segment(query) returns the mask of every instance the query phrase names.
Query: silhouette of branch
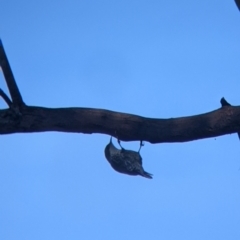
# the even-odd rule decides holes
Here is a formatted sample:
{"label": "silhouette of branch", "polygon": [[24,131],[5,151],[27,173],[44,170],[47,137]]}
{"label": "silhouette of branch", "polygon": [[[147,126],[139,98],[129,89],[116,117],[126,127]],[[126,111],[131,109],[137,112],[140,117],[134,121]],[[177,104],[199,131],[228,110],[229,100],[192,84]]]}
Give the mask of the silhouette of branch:
{"label": "silhouette of branch", "polygon": [[0,96],[2,97],[9,107],[9,109],[12,105],[12,103],[8,96],[6,95],[4,91],[0,88]]}
{"label": "silhouette of branch", "polygon": [[[225,98],[222,98],[220,101],[222,105],[222,107],[229,106],[231,106],[231,104],[226,101]],[[240,132],[237,133],[239,138],[240,140]]]}
{"label": "silhouette of branch", "polygon": [[15,80],[9,63],[1,40],[0,38],[0,65],[2,69],[5,79],[6,82],[12,99],[13,105],[16,106],[20,107],[20,106],[24,105],[22,98]]}
{"label": "silhouette of branch", "polygon": [[240,132],[240,106],[231,106],[223,97],[221,100],[222,107],[214,111],[208,113],[187,117],[163,119],[152,118],[148,118],[131,114],[116,112],[102,109],[84,108],[49,108],[30,106],[26,106],[23,101],[14,78],[1,41],[0,42],[0,63],[12,98],[12,102],[7,95],[0,89],[0,95],[8,105],[9,109],[0,110],[0,134],[21,133],[52,131],[70,132],[90,134],[95,133],[107,134],[115,137],[120,140],[127,141],[147,141],[151,143],[176,142],[184,142],[219,136],[226,134],[236,133]]}
{"label": "silhouette of branch", "polygon": [[239,10],[240,10],[240,0],[235,0],[235,2]]}
{"label": "silhouette of branch", "polygon": [[54,131],[77,133],[83,133],[87,134],[98,133],[111,135],[123,141],[147,141],[151,143],[176,142],[184,142],[206,138],[215,137],[227,134],[240,132],[240,106],[228,106],[228,105],[216,110],[208,113],[193,116],[176,118],[162,119],[148,118],[131,114],[121,113],[102,109],[84,108],[58,108],[54,109],[41,107],[25,106],[21,112],[21,121],[15,119],[10,115],[5,113],[9,110],[0,110],[0,134]]}

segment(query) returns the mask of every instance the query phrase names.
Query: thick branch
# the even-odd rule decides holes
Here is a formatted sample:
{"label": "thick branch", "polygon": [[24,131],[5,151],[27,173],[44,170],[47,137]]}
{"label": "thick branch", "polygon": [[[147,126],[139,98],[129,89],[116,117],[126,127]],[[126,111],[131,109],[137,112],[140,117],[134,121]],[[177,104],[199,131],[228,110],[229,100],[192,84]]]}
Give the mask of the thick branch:
{"label": "thick branch", "polygon": [[7,114],[9,110],[0,110],[0,134],[27,132],[59,131],[64,132],[87,133],[87,134],[96,133],[108,134],[119,138],[126,141],[141,140],[147,141],[152,143],[175,142],[183,142],[212,137],[239,132],[240,130],[240,106],[225,106],[217,110],[204,114],[187,117],[164,119],[159,119],[147,118],[135,115],[99,109],[83,108],[62,108],[54,109],[39,107],[28,107],[26,106],[22,108],[20,120],[12,117],[11,114]]}
{"label": "thick branch", "polygon": [[1,39],[0,40],[0,65],[2,69],[7,85],[12,99],[13,104],[20,107],[20,106],[24,105],[22,98],[15,80],[9,63],[5,52],[4,49]]}
{"label": "thick branch", "polygon": [[[227,106],[231,106],[231,104],[226,101],[225,98],[222,98],[220,101],[220,102],[222,106],[222,107]],[[240,140],[240,132],[238,132],[238,136]]]}
{"label": "thick branch", "polygon": [[10,108],[6,110],[0,110],[0,134],[31,132],[58,131],[65,132],[88,133],[97,133],[108,134],[116,137],[121,140],[130,141],[137,140],[144,141],[148,141],[152,143],[173,142],[183,142],[206,138],[214,137],[226,134],[240,132],[240,106],[236,107],[230,105],[225,99],[221,99],[222,108],[211,112],[199,115],[187,117],[164,119],[158,119],[148,118],[130,114],[122,113],[99,109],[83,108],[62,108],[54,109],[39,107],[29,107],[24,104],[13,75],[0,39],[0,63],[12,98],[12,102],[4,92],[0,90],[0,94],[9,106]]}

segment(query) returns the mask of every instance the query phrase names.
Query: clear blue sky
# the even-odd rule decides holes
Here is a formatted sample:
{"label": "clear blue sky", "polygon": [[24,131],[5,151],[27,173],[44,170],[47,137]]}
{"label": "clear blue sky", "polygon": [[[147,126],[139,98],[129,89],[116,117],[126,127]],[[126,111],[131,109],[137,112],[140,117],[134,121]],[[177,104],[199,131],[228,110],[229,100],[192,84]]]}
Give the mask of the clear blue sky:
{"label": "clear blue sky", "polygon": [[[240,14],[233,0],[223,1],[212,0],[206,1],[124,1],[55,1],[8,0],[1,2],[0,13],[0,34],[16,79],[25,102],[29,105],[52,107],[85,107],[102,108],[156,118],[168,118],[200,114],[220,108],[220,98],[224,96],[232,105],[240,105],[239,91],[240,87],[239,65],[240,61]],[[119,174],[111,169],[103,154],[104,149],[109,140],[109,136],[97,134],[88,135],[49,132],[42,133],[2,135],[0,139],[1,152],[0,157],[0,240],[102,239],[117,240],[149,239],[180,240],[236,240],[240,239],[240,142],[236,134],[186,143],[158,144],[153,145],[146,142],[141,151],[145,169],[154,175],[153,180]],[[122,142],[126,149],[138,150],[139,142]],[[1,73],[0,78],[0,87],[6,90],[6,85]],[[1,99],[0,108],[7,108]]]}

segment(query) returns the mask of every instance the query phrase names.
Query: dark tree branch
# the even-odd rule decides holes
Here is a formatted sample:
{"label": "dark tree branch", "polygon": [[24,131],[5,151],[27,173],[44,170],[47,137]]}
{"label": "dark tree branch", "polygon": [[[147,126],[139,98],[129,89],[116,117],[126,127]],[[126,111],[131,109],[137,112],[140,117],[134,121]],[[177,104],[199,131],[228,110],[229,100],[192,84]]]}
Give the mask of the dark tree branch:
{"label": "dark tree branch", "polygon": [[101,109],[83,108],[59,108],[55,109],[31,106],[26,106],[23,101],[14,78],[3,47],[0,40],[0,63],[13,101],[11,101],[5,93],[0,89],[0,95],[8,105],[10,109],[0,110],[0,134],[21,133],[52,131],[70,132],[91,134],[96,133],[107,134],[115,137],[120,140],[131,141],[147,141],[151,143],[176,142],[184,142],[206,138],[214,137],[233,133],[240,132],[240,106],[231,106],[223,97],[221,100],[222,107],[214,111],[208,113],[187,117],[164,119],[160,119],[148,118],[135,115],[110,111]]}
{"label": "dark tree branch", "polygon": [[[220,101],[222,105],[222,107],[229,106],[231,106],[231,104],[226,101],[225,98],[222,98]],[[240,140],[240,132],[237,133],[239,138]]]}
{"label": "dark tree branch", "polygon": [[0,88],[0,96],[2,97],[9,107],[10,109],[12,107],[12,103],[8,96],[6,95],[4,91]]}
{"label": "dark tree branch", "polygon": [[235,2],[239,10],[240,10],[240,0],[235,0]]}
{"label": "dark tree branch", "polygon": [[21,95],[15,80],[9,63],[1,40],[0,38],[0,65],[2,69],[7,85],[12,99],[13,105],[17,107],[20,107],[25,104],[24,103],[22,99]]}
{"label": "dark tree branch", "polygon": [[122,113],[99,109],[83,108],[60,108],[54,109],[39,107],[32,107],[24,106],[21,112],[21,121],[15,119],[10,115],[5,113],[10,110],[0,110],[0,134],[36,132],[53,131],[70,132],[91,134],[98,133],[111,135],[125,141],[131,141],[138,140],[147,141],[151,143],[176,142],[184,142],[206,138],[215,137],[227,134],[236,133],[240,131],[240,106],[226,106],[208,113],[187,117],[164,119],[156,119],[143,117],[131,114]]}
{"label": "dark tree branch", "polygon": [[227,106],[231,106],[231,104],[226,101],[225,98],[221,98],[220,102],[222,106],[222,107]]}

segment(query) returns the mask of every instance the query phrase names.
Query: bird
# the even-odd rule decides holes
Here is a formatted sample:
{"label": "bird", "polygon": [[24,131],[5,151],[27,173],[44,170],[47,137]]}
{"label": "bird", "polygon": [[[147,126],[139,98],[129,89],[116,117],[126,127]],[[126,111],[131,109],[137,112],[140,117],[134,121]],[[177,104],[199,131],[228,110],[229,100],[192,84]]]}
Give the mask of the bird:
{"label": "bird", "polygon": [[121,149],[116,148],[113,144],[112,142],[112,138],[111,136],[110,141],[106,146],[105,149],[105,156],[107,160],[110,164],[114,170],[120,173],[126,174],[134,176],[139,175],[147,178],[152,179],[152,174],[149,173],[144,170],[142,166],[142,158],[140,154],[140,150],[143,145],[141,140],[140,148],[138,152],[130,150],[127,150],[122,147],[119,140],[118,139],[119,146],[120,144]]}

